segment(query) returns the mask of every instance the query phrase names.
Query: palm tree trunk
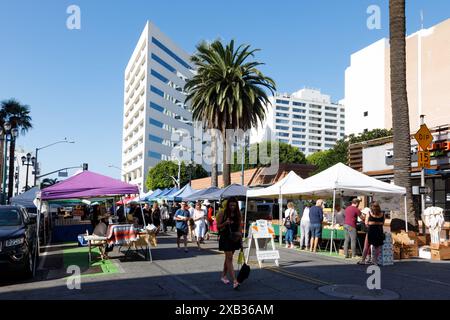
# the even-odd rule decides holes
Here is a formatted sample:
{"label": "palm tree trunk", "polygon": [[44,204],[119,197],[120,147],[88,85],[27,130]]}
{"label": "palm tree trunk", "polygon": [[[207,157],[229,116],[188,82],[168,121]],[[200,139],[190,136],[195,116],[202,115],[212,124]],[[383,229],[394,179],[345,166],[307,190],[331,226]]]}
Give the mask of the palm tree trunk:
{"label": "palm tree trunk", "polygon": [[[409,117],[406,78],[406,31],[405,0],[389,0],[390,24],[390,51],[391,85],[391,96],[394,143],[394,181],[396,185],[405,187],[407,192],[408,222],[413,226],[417,226],[412,199],[411,188],[411,147]],[[404,213],[396,213],[392,215],[391,229],[394,231],[404,228]]]}
{"label": "palm tree trunk", "polygon": [[226,129],[222,132],[223,140],[224,138],[223,159],[223,173],[222,171],[223,183],[224,183],[223,187],[228,187],[231,183],[231,168],[230,161],[231,147],[230,143],[232,143],[228,138],[226,135]]}
{"label": "palm tree trunk", "polygon": [[14,176],[15,164],[14,166],[15,158],[15,140],[16,139],[12,138],[10,144],[10,149],[9,166],[8,185],[8,201],[13,196],[14,184]]}
{"label": "palm tree trunk", "polygon": [[213,160],[212,158],[211,178],[211,187],[217,187],[218,185],[218,176],[217,157],[217,143],[216,130],[212,130],[211,139],[211,153]]}

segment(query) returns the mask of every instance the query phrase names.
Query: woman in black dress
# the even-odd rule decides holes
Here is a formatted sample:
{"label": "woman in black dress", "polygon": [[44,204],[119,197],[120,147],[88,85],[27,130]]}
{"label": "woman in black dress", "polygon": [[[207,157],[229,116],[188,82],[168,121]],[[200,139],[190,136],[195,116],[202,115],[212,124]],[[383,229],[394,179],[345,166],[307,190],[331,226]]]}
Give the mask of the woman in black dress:
{"label": "woman in black dress", "polygon": [[153,224],[157,227],[157,234],[160,230],[161,220],[160,210],[157,202],[155,201],[153,205],[151,216],[151,220]]}
{"label": "woman in black dress", "polygon": [[236,289],[239,285],[235,276],[233,265],[233,256],[235,251],[241,249],[242,245],[242,240],[241,225],[242,219],[237,200],[234,198],[230,198],[226,204],[225,209],[220,211],[217,218],[217,224],[219,231],[219,250],[225,252],[225,258],[223,270],[221,277],[221,281],[226,284],[230,283],[227,277],[228,273],[233,281],[233,288]]}
{"label": "woman in black dress", "polygon": [[376,265],[378,262],[379,253],[384,241],[384,231],[383,229],[385,218],[383,213],[378,202],[373,202],[371,205],[371,212],[369,213],[368,224],[368,239],[369,245],[373,246],[372,263]]}

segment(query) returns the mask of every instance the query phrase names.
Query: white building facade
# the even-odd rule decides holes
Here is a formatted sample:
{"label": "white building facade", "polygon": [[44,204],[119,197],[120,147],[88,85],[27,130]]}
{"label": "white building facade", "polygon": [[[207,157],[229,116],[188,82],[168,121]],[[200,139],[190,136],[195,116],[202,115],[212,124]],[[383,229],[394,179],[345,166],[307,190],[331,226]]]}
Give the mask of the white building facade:
{"label": "white building facade", "polygon": [[343,105],[332,102],[329,95],[322,94],[319,90],[309,89],[303,89],[290,95],[277,93],[274,97],[269,98],[270,102],[264,123],[256,130],[252,131],[251,143],[257,143],[266,140],[276,139],[281,142],[287,143],[298,148],[306,155],[333,148],[337,140],[344,138],[345,128],[345,109]]}
{"label": "white building facade", "polygon": [[[406,71],[410,126],[411,133],[415,133],[420,126],[420,115],[425,115],[425,121],[428,127],[433,127],[450,124],[450,91],[448,85],[450,78],[450,18],[430,28],[422,29],[406,37]],[[346,107],[346,134],[357,134],[374,129],[392,129],[391,93],[390,88],[390,48],[388,39],[382,39],[351,55],[350,65],[345,72],[345,94],[344,103]]]}
{"label": "white building facade", "polygon": [[[34,169],[33,165],[27,166],[22,164],[21,157],[26,157],[29,152],[33,158],[35,152],[27,151],[24,148],[19,146],[15,150],[14,173],[13,193],[13,197],[24,192],[27,185],[30,188],[34,186]],[[7,170],[5,179],[6,183],[6,188],[8,187],[9,175]],[[7,159],[7,163],[9,167],[9,154]],[[28,172],[28,181],[27,178],[27,170]],[[39,185],[39,182],[36,183]]]}
{"label": "white building facade", "polygon": [[189,105],[185,104],[186,95],[183,90],[186,79],[193,77],[193,70],[190,55],[185,52],[166,36],[151,22],[147,22],[125,71],[124,113],[122,147],[122,176],[123,180],[139,186],[140,190],[146,191],[145,182],[148,170],[162,160],[172,160],[173,148],[182,135],[193,135],[192,116]]}

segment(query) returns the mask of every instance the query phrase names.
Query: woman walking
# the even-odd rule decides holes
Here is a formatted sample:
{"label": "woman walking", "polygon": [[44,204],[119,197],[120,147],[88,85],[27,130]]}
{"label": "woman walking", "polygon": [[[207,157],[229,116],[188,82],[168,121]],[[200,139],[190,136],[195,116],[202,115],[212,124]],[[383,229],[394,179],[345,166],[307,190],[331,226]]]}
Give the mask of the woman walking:
{"label": "woman walking", "polygon": [[287,229],[285,238],[286,242],[286,248],[290,248],[293,249],[294,247],[293,241],[294,239],[294,235],[296,234],[297,228],[296,221],[297,213],[292,202],[289,202],[287,205],[288,208],[285,210],[284,217],[284,224],[286,228]]}
{"label": "woman walking", "polygon": [[242,249],[242,242],[241,223],[242,219],[237,200],[234,198],[230,198],[227,202],[224,210],[220,211],[217,218],[217,223],[219,231],[219,250],[225,252],[225,258],[223,270],[221,277],[221,281],[226,284],[230,283],[227,277],[228,274],[233,282],[233,288],[236,289],[240,286],[235,276],[233,265],[233,256],[235,251]]}
{"label": "woman walking", "polygon": [[299,245],[301,250],[308,250],[309,246],[310,234],[310,220],[309,215],[311,203],[307,203],[306,207],[304,209],[300,225],[301,230],[300,243]]}
{"label": "woman walking", "polygon": [[160,230],[161,220],[161,216],[159,207],[157,202],[155,201],[153,205],[151,216],[151,220],[153,224],[157,227],[157,234]]}
{"label": "woman walking", "polygon": [[206,229],[206,221],[205,217],[206,213],[205,212],[201,207],[201,203],[197,202],[195,205],[194,214],[193,218],[195,225],[195,232],[197,244],[199,251],[201,248],[200,243],[203,243]]}
{"label": "woman walking", "polygon": [[373,202],[371,206],[371,213],[369,213],[368,224],[368,241],[372,248],[372,263],[376,265],[378,264],[378,259],[380,254],[380,250],[383,244],[384,240],[384,232],[383,228],[385,220],[384,214],[381,210],[380,206],[378,202]]}

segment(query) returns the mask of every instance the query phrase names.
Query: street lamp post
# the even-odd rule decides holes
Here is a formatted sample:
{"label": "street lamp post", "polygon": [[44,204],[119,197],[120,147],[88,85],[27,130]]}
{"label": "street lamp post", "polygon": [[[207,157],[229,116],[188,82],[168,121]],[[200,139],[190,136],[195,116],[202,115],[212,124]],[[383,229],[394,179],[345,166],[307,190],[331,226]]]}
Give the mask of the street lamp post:
{"label": "street lamp post", "polygon": [[[15,128],[12,129],[11,123],[9,122],[5,122],[1,128],[0,126],[0,134],[1,132],[3,137],[2,139],[4,142],[4,153],[3,166],[2,187],[2,204],[6,204],[7,193],[6,192],[6,182],[7,172],[8,168],[7,163],[8,141],[13,141],[11,140],[18,136],[18,130],[19,129]],[[8,135],[9,137],[11,139],[8,139]]]}
{"label": "street lamp post", "polygon": [[70,143],[72,144],[76,142],[74,141],[68,141],[66,137],[64,140],[58,141],[50,144],[43,147],[36,148],[35,151],[35,160],[33,168],[34,170],[34,186],[36,186],[37,179],[38,173],[38,151],[54,145],[61,143]]}
{"label": "street lamp post", "polygon": [[[29,190],[28,181],[29,167],[31,166],[35,167],[36,159],[35,157],[32,157],[30,153],[26,153],[28,154],[26,156],[22,156],[21,161],[22,159],[22,165],[23,165],[27,167],[26,174],[26,182],[25,191],[27,191]],[[36,173],[35,176],[36,178]]]}

